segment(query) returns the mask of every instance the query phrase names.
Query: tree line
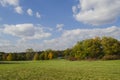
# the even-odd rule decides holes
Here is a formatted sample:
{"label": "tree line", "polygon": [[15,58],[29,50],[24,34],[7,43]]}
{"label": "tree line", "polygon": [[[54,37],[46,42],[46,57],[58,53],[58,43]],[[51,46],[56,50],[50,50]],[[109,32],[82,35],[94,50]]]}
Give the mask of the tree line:
{"label": "tree line", "polygon": [[105,37],[99,38],[101,37],[94,37],[96,38],[88,39],[81,41],[77,42],[76,45],[75,45],[71,48],[70,48],[63,50],[52,50],[50,49],[43,51],[36,52],[32,49],[27,49],[26,52],[16,53],[8,53],[0,52],[0,61],[11,61],[16,60],[14,61],[25,60],[47,60],[62,58],[70,60],[95,60],[100,59],[107,60],[120,59],[120,41],[117,40],[117,39],[110,37]]}
{"label": "tree line", "polygon": [[59,50],[57,51],[49,49],[48,49],[44,51],[37,51],[39,52],[34,51],[31,47],[31,49],[27,49],[26,52],[12,53],[10,53],[0,52],[0,61],[23,61],[28,60],[26,61],[33,60],[49,60],[61,57],[63,57],[63,51],[61,50],[60,52]]}

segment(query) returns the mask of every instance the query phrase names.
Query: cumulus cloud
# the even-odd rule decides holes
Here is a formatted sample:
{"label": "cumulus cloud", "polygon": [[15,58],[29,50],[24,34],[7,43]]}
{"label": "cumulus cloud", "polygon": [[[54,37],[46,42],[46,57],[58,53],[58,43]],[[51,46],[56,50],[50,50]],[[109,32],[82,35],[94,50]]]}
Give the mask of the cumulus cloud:
{"label": "cumulus cloud", "polygon": [[58,31],[62,31],[64,26],[64,24],[57,24],[56,27],[58,30]]}
{"label": "cumulus cloud", "polygon": [[74,14],[77,14],[77,6],[72,6],[72,10]]}
{"label": "cumulus cloud", "polygon": [[81,22],[94,25],[98,25],[107,24],[115,21],[120,15],[120,0],[79,0],[79,5],[75,6],[72,7],[73,13],[74,13],[73,15],[76,20]]}
{"label": "cumulus cloud", "polygon": [[0,0],[0,4],[4,7],[5,6],[11,5],[9,6],[18,6],[19,4],[19,0]]}
{"label": "cumulus cloud", "polygon": [[22,38],[20,39],[22,40],[26,40],[39,39],[46,38],[51,36],[51,33],[47,32],[44,31],[42,27],[39,27],[35,25],[31,24],[27,23],[29,24],[24,24],[10,25],[6,25],[8,24],[4,25],[5,29],[4,27],[3,31],[6,35],[7,34],[18,37]]}
{"label": "cumulus cloud", "polygon": [[[61,50],[72,47],[75,43],[76,44],[77,41],[79,41],[90,38],[93,38],[97,36],[101,37],[104,36],[108,36],[113,37],[119,40],[120,40],[120,35],[119,37],[120,31],[120,27],[112,26],[113,27],[103,28],[85,29],[78,29],[68,30],[64,30],[60,37],[49,39],[50,40],[45,39],[42,41],[38,43],[37,42],[35,43],[24,43],[14,44],[12,47],[11,45],[9,46],[10,45],[1,46],[0,49],[8,52],[18,52],[25,51],[25,49],[29,48],[33,48],[33,49],[38,51],[41,50],[50,49]],[[23,38],[21,39],[24,39],[24,37],[28,37],[26,38],[32,37],[36,35],[36,32],[38,32],[40,31],[41,35],[39,33],[39,37],[40,36],[42,36],[42,38],[44,38],[45,35],[43,35],[43,37],[41,32],[41,28],[38,29],[37,27],[37,29],[39,31],[36,31],[35,27],[34,29],[32,26],[34,25],[28,24],[30,25],[26,24],[31,27],[23,28],[17,27],[19,25],[14,25],[13,26],[12,29],[8,29],[7,32],[6,30],[7,34],[18,36]],[[27,26],[25,25],[20,26],[22,27],[23,26]],[[42,31],[44,33],[46,33],[43,30]],[[13,29],[14,26],[15,26],[15,29]],[[29,28],[31,29],[26,29]],[[19,30],[16,30],[17,29]],[[29,33],[26,33],[27,32]]]}
{"label": "cumulus cloud", "polygon": [[[9,6],[13,7],[14,11],[19,14],[22,14],[24,11],[22,7],[21,5],[20,7],[20,0],[0,0],[0,5],[3,7]],[[34,14],[33,14],[33,10],[29,8],[30,9],[26,9],[28,10],[26,11],[29,16],[33,16],[34,15],[38,18],[41,18],[41,16],[39,12],[37,12]]]}
{"label": "cumulus cloud", "polygon": [[28,15],[32,16],[33,14],[32,8],[31,10],[30,7],[27,11]]}
{"label": "cumulus cloud", "polygon": [[0,0],[0,3],[3,7],[10,6],[14,7],[15,12],[19,14],[22,14],[23,13],[23,9],[22,8],[19,4],[19,0]]}
{"label": "cumulus cloud", "polygon": [[41,16],[39,12],[36,12],[36,16],[37,18],[41,18]]}
{"label": "cumulus cloud", "polygon": [[19,13],[17,14],[22,14],[23,12],[22,7],[18,6],[14,8],[15,12]]}

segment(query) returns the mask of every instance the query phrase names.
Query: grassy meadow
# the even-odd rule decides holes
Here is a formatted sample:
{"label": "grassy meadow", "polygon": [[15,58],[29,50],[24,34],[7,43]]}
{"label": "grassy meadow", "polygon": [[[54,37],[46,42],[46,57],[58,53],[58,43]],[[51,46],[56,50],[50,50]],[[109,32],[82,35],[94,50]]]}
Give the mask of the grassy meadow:
{"label": "grassy meadow", "polygon": [[5,61],[0,64],[0,80],[120,80],[120,60],[102,61],[76,61],[58,60],[47,60],[45,61],[8,61],[10,62]]}

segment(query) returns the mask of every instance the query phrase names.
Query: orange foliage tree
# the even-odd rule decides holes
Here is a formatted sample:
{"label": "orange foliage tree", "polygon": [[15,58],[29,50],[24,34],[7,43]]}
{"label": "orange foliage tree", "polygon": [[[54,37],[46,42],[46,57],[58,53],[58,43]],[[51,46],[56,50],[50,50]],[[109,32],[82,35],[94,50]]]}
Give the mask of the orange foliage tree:
{"label": "orange foliage tree", "polygon": [[51,52],[48,54],[48,58],[51,60],[53,57],[53,53]]}

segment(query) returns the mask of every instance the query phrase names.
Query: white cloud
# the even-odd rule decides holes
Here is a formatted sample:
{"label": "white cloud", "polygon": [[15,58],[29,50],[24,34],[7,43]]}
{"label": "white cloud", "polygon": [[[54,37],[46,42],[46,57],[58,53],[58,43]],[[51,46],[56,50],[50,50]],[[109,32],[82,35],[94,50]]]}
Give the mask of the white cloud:
{"label": "white cloud", "polygon": [[[119,40],[120,40],[120,35],[119,37],[120,31],[120,27],[113,26],[111,27],[106,28],[102,28],[86,29],[81,29],[67,30],[63,31],[63,32],[60,37],[56,38],[48,39],[49,40],[45,39],[44,40],[43,42],[36,43],[38,42],[34,43],[28,43],[24,42],[17,44],[19,43],[12,45],[14,46],[8,45],[9,46],[5,45],[7,46],[1,46],[0,49],[7,52],[14,52],[19,51],[17,52],[25,51],[25,49],[29,48],[33,48],[33,49],[38,51],[40,50],[51,49],[60,50],[72,47],[77,41],[79,41],[90,38],[93,38],[97,36],[101,37],[104,36],[108,36],[113,37]],[[22,24],[23,25],[20,24],[18,25],[10,25],[8,26],[12,28],[4,32],[7,32],[7,34],[14,35],[20,37],[22,37],[23,40],[26,36],[27,38],[31,36],[33,39],[33,36],[37,33],[35,32],[40,32],[39,35],[44,35],[44,33],[47,33],[43,31],[43,29],[36,27],[33,28],[32,26],[35,26],[31,24],[24,24],[26,25]],[[21,26],[21,28],[16,26],[19,26],[20,25]],[[24,27],[23,29],[23,27],[22,26],[24,26]],[[38,31],[35,30],[37,29]],[[26,28],[25,26],[27,26]],[[5,28],[7,28],[6,26]],[[31,31],[32,30],[34,31]],[[32,33],[29,33],[30,32]]]}
{"label": "white cloud", "polygon": [[[22,7],[21,5],[20,7],[20,0],[0,0],[0,5],[3,7],[9,6],[13,7],[14,11],[19,14],[22,14],[24,11]],[[30,9],[26,9],[28,10],[26,11],[29,16],[31,16],[35,15],[37,18],[41,18],[41,16],[39,12],[36,12],[34,15],[32,9],[28,8]]]}
{"label": "white cloud", "polygon": [[58,30],[59,31],[63,30],[64,24],[57,24],[56,27]]}
{"label": "white cloud", "polygon": [[32,8],[31,10],[30,7],[27,11],[28,15],[32,16],[33,14]]}
{"label": "white cloud", "polygon": [[4,7],[5,6],[11,5],[9,6],[18,6],[19,4],[19,0],[0,0],[0,4]]}
{"label": "white cloud", "polygon": [[74,6],[72,8],[73,13],[76,14],[77,12],[77,8],[78,7]]}
{"label": "white cloud", "polygon": [[17,14],[22,14],[23,12],[22,7],[18,6],[14,8],[15,12],[19,13]]}
{"label": "white cloud", "polygon": [[41,16],[39,12],[36,12],[36,16],[37,18],[41,18]]}
{"label": "white cloud", "polygon": [[39,39],[46,38],[51,36],[51,33],[45,32],[42,27],[41,27],[31,24],[27,23],[29,24],[24,24],[10,25],[6,25],[8,24],[4,25],[5,27],[3,31],[5,34],[8,34],[13,36],[20,37],[22,41],[35,39]]}
{"label": "white cloud", "polygon": [[23,9],[22,8],[19,4],[19,0],[0,0],[0,3],[3,7],[10,6],[14,7],[15,12],[19,14],[22,14],[23,13]]}
{"label": "white cloud", "polygon": [[79,0],[79,5],[75,6],[72,7],[73,13],[75,14],[73,14],[76,20],[81,22],[94,25],[98,25],[107,24],[115,21],[120,15],[120,0]]}
{"label": "white cloud", "polygon": [[[8,52],[20,52],[24,51],[29,48],[32,48],[36,50],[42,50],[44,48],[45,50],[45,45],[41,42],[43,39],[47,39],[53,34],[49,33],[51,32],[51,29],[47,27],[45,27],[39,24],[33,25],[35,24],[33,24],[27,23],[23,24],[9,25],[7,24],[0,26],[0,53],[1,51]],[[12,36],[14,40],[8,40],[7,37],[4,38],[6,39],[3,39],[3,36],[6,36],[6,35],[10,37],[11,36]],[[38,42],[35,41],[37,40]],[[30,42],[33,41],[32,43]]]}

